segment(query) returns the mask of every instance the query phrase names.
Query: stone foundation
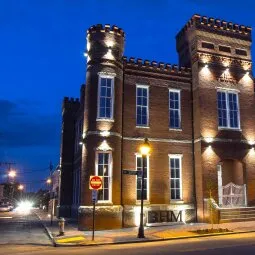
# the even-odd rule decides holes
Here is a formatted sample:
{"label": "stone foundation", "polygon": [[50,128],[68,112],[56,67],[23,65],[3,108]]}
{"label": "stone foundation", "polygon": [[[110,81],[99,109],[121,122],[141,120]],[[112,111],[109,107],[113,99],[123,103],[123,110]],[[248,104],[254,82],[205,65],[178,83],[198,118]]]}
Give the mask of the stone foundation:
{"label": "stone foundation", "polygon": [[[122,214],[123,210],[122,206],[118,205],[111,206],[105,205],[96,205],[95,216],[95,229],[97,230],[112,229],[122,228]],[[93,226],[93,206],[81,206],[79,207],[78,216],[78,226],[79,230],[91,230]]]}
{"label": "stone foundation", "polygon": [[[159,204],[152,205],[144,205],[144,225],[148,226],[167,225],[171,225],[181,223],[186,223],[195,222],[195,209],[193,204],[173,204],[169,205]],[[96,205],[95,228],[96,230],[111,229],[122,228],[122,226],[127,227],[131,227],[138,226],[140,222],[140,205],[124,205],[124,208],[119,205],[112,206],[102,205]],[[93,225],[93,206],[80,206],[78,214],[79,230],[91,230]]]}

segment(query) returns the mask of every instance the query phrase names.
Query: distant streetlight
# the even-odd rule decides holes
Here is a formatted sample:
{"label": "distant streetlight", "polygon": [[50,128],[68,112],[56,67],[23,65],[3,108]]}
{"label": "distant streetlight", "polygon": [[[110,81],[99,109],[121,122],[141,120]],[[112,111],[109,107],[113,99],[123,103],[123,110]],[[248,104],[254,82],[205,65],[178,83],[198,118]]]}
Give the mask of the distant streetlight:
{"label": "distant streetlight", "polygon": [[18,190],[22,191],[23,189],[24,191],[24,185],[20,184],[18,187]]}
{"label": "distant streetlight", "polygon": [[145,166],[148,154],[150,153],[151,148],[147,138],[145,138],[143,143],[139,148],[140,153],[142,156],[142,179],[141,196],[141,207],[140,220],[140,224],[138,232],[138,238],[145,238],[144,233],[143,215],[143,210],[144,192],[144,178]]}
{"label": "distant streetlight", "polygon": [[49,177],[46,181],[47,184],[51,184],[52,182],[52,181]]}
{"label": "distant streetlight", "polygon": [[16,176],[16,171],[12,170],[10,172],[9,170],[8,176],[11,178],[15,178]]}

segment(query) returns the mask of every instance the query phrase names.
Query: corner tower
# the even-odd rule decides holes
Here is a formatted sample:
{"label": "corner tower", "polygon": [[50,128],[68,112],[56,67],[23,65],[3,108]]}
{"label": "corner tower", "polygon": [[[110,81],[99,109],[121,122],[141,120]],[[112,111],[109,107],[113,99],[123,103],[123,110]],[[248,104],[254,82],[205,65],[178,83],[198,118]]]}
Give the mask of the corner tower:
{"label": "corner tower", "polygon": [[[179,56],[180,65],[191,67],[192,73],[193,116],[194,150],[196,185],[197,209],[198,220],[201,221],[205,220],[205,210],[204,199],[208,198],[208,179],[216,184],[212,193],[213,197],[220,207],[222,200],[222,186],[227,172],[222,173],[222,162],[227,159],[232,159],[240,162],[247,167],[243,173],[246,179],[242,185],[247,185],[247,192],[248,202],[254,200],[251,187],[255,185],[251,177],[252,166],[255,162],[249,155],[249,140],[254,141],[254,135],[251,128],[255,125],[253,120],[255,116],[254,103],[254,88],[253,79],[251,71],[252,66],[251,55],[251,27],[240,25],[230,22],[198,15],[194,15],[179,33],[176,37],[177,49]],[[249,182],[253,182],[250,186]]]}
{"label": "corner tower", "polygon": [[81,228],[86,229],[91,228],[92,224],[91,197],[91,192],[89,189],[89,175],[96,175],[103,176],[104,184],[103,189],[98,192],[98,199],[97,214],[100,215],[100,222],[98,222],[96,228],[101,229],[107,228],[107,226],[116,227],[120,227],[122,219],[121,192],[121,160],[122,134],[123,90],[123,64],[122,60],[124,48],[124,31],[116,26],[104,25],[99,24],[89,28],[87,32],[87,59],[86,82],[84,116],[83,143],[81,190],[81,205],[79,211],[79,219]]}

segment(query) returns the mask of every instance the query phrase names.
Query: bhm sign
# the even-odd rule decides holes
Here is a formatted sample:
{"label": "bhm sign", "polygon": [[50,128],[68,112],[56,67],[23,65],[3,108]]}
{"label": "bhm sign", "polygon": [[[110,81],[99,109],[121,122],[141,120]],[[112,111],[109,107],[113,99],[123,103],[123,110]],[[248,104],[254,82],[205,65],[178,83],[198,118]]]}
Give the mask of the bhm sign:
{"label": "bhm sign", "polygon": [[148,211],[148,221],[147,223],[160,223],[177,222],[182,222],[182,211],[164,211],[158,210],[160,211]]}

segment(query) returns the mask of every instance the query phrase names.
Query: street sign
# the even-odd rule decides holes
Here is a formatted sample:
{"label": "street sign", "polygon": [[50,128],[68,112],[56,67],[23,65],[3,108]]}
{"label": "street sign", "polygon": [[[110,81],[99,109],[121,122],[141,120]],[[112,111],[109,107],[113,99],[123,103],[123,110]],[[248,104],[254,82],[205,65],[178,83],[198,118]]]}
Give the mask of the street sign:
{"label": "street sign", "polygon": [[95,203],[97,202],[97,196],[98,198],[97,194],[98,196],[98,191],[94,189],[92,191],[92,202]]}
{"label": "street sign", "polygon": [[142,171],[132,170],[123,170],[122,172],[123,174],[132,175],[142,176]]}
{"label": "street sign", "polygon": [[90,176],[89,189],[95,190],[99,190],[102,189],[103,181],[102,182],[102,177],[100,176]]}

